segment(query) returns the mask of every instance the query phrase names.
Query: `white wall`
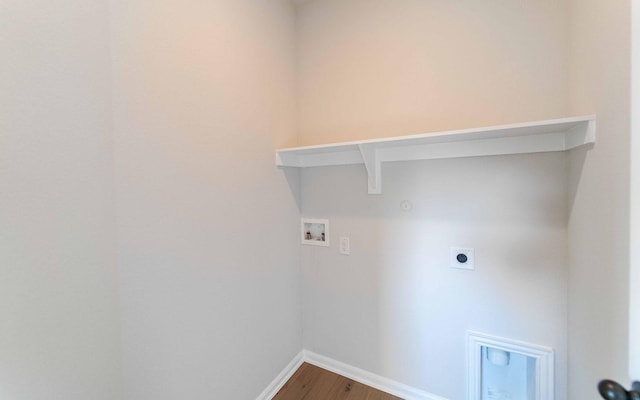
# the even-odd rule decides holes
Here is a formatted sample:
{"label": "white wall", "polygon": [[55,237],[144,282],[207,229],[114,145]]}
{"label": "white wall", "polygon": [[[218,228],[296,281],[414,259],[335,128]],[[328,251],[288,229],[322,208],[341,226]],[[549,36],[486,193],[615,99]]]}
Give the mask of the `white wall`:
{"label": "white wall", "polygon": [[125,398],[133,400],[192,399],[254,399],[302,347],[299,271],[297,175],[290,176],[291,186],[273,160],[275,148],[294,142],[294,18],[292,6],[286,1],[130,1],[111,0],[114,72],[114,113],[116,144],[117,223],[124,352]]}
{"label": "white wall", "polygon": [[[305,348],[451,399],[465,398],[465,331],[472,329],[550,346],[557,351],[557,400],[566,399],[567,259],[567,156],[562,153],[398,163],[383,166],[383,196],[366,195],[366,177],[363,166],[306,169],[302,174],[302,215],[330,219],[334,246],[327,248],[303,248],[305,326]],[[567,3],[556,1],[510,2],[335,1],[325,0],[306,3],[298,7],[298,97],[300,142],[305,144],[414,133],[565,116],[567,95]],[[468,272],[448,269],[449,246],[475,247],[478,271]],[[351,236],[352,256],[339,256],[335,243],[340,235]],[[412,213],[402,213],[399,203],[406,199],[414,204]]]}
{"label": "white wall", "polygon": [[113,400],[122,398],[117,290],[112,160],[113,145],[110,129],[110,88],[108,11],[104,3],[73,0],[59,2],[24,0],[0,2],[0,169],[0,398],[15,400]]}
{"label": "white wall", "polygon": [[[361,166],[306,169],[302,175],[303,216],[329,218],[334,242],[330,248],[304,247],[303,254],[305,309],[305,348],[450,399],[465,398],[465,332],[473,330],[551,346],[556,350],[558,399],[565,399],[566,341],[566,157],[558,153],[547,154],[391,163],[384,166],[383,180],[384,194],[379,196],[366,195],[366,174]],[[449,269],[449,250],[451,246],[475,248],[476,272]],[[336,243],[340,235],[351,238],[351,256],[339,255]],[[400,203],[407,199],[414,205],[411,213],[401,211]]]}
{"label": "white wall", "polygon": [[571,359],[569,373],[570,397],[575,399],[595,397],[595,386],[600,379],[613,378],[626,385],[628,380],[628,353],[629,195],[630,98],[630,1],[620,0],[602,2],[597,0],[571,1],[570,92],[570,112],[574,114],[597,113],[598,139],[594,149],[588,152],[575,151],[571,154],[570,247],[569,359]]}
{"label": "white wall", "polygon": [[640,287],[640,5],[636,0],[632,5],[632,101],[631,116],[632,120],[631,141],[631,182],[630,187],[631,193],[630,206],[631,220],[630,245],[631,257],[629,286],[630,290],[630,307],[629,311],[630,325],[629,335],[630,343],[630,374],[632,379],[640,381],[640,292],[636,289]]}
{"label": "white wall", "polygon": [[315,0],[299,6],[297,25],[298,45],[298,125],[301,145],[353,139],[379,137],[543,119],[565,116],[566,105],[567,43],[567,2],[555,0],[516,1],[451,1]]}

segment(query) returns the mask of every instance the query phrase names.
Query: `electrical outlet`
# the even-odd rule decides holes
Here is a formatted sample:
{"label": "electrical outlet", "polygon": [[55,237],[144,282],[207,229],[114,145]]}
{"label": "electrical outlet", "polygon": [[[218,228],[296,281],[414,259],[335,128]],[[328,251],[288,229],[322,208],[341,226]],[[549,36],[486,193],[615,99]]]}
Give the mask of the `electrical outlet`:
{"label": "electrical outlet", "polygon": [[453,268],[472,270],[475,270],[474,249],[472,248],[467,248],[451,247],[450,252],[450,266]]}
{"label": "electrical outlet", "polygon": [[350,255],[350,242],[349,237],[340,237],[340,244],[339,248],[340,254],[346,255]]}

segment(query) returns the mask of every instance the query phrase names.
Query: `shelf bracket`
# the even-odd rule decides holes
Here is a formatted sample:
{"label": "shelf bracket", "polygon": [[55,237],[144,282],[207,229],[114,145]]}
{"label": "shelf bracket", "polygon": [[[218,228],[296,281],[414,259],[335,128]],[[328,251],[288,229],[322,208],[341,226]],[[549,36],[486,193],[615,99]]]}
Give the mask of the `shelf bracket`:
{"label": "shelf bracket", "polygon": [[377,150],[374,145],[368,144],[358,144],[359,149],[368,175],[368,194],[381,194],[381,162],[378,157]]}

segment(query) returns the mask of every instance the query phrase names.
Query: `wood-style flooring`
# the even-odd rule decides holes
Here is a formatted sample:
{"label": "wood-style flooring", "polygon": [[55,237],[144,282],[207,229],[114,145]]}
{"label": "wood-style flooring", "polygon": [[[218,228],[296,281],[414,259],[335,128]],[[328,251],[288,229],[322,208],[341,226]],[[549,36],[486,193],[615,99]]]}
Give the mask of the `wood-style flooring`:
{"label": "wood-style flooring", "polygon": [[309,364],[304,362],[273,399],[274,400],[403,400],[342,376]]}

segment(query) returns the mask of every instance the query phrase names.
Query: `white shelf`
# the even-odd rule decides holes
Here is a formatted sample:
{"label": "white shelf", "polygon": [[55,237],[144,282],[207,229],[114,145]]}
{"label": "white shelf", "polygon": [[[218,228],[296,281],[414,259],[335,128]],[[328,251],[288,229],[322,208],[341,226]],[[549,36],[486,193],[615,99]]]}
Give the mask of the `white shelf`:
{"label": "white shelf", "polygon": [[368,188],[370,194],[381,194],[381,163],[386,162],[498,155],[564,151],[590,144],[595,143],[596,120],[595,116],[583,116],[567,118],[497,126],[394,137],[389,138],[280,149],[276,151],[276,165],[286,167],[311,167],[356,164],[365,164],[368,176]]}

